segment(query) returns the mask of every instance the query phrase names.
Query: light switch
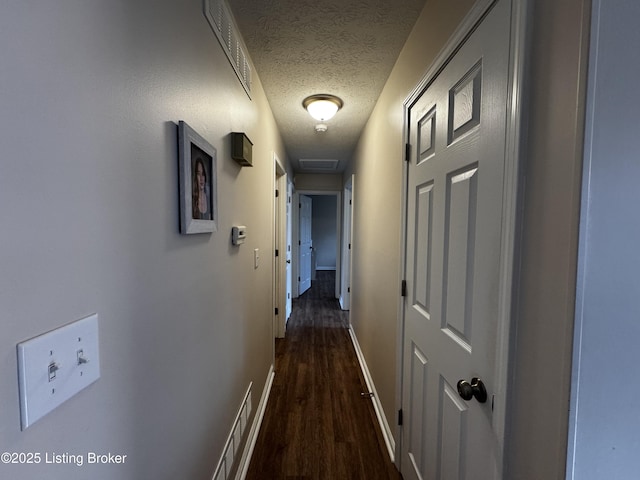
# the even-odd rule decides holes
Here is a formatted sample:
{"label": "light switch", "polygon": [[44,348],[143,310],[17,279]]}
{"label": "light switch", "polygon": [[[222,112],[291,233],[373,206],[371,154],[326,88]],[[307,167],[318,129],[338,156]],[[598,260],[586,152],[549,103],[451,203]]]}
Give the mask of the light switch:
{"label": "light switch", "polygon": [[17,346],[21,417],[21,424],[23,430],[86,387],[97,380],[100,376],[98,329],[98,316],[95,314],[21,343]]}
{"label": "light switch", "polygon": [[257,249],[254,249],[254,268],[258,269],[260,256],[259,253],[259,249],[255,248]]}

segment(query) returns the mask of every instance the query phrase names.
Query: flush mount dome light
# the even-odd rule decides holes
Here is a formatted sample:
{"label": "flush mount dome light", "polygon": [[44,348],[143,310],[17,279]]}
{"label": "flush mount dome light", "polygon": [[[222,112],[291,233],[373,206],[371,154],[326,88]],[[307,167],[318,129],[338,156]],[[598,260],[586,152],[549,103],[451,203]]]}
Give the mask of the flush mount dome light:
{"label": "flush mount dome light", "polygon": [[304,107],[314,119],[323,122],[332,118],[343,105],[343,103],[341,99],[333,95],[325,94],[319,94],[310,96],[304,99],[303,104]]}

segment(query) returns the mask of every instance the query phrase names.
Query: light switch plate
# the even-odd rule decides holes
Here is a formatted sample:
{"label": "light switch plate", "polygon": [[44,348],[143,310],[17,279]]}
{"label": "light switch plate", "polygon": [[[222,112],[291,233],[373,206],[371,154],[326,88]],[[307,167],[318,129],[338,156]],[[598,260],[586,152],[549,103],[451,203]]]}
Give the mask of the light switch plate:
{"label": "light switch plate", "polygon": [[98,315],[95,314],[18,344],[17,349],[21,415],[21,425],[23,430],[89,385],[96,381],[100,376],[98,329]]}

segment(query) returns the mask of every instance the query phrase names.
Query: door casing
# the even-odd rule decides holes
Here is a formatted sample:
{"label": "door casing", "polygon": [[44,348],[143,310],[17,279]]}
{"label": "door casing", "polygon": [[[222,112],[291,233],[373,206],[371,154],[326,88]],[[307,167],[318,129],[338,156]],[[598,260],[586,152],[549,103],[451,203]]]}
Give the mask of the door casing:
{"label": "door casing", "polygon": [[353,174],[346,183],[343,194],[343,227],[341,247],[342,249],[342,262],[340,304],[342,310],[350,310],[351,264],[353,244],[352,243],[353,193]]}
{"label": "door casing", "polygon": [[[341,285],[342,257],[341,249],[342,227],[342,192],[331,190],[296,190],[294,194],[292,213],[293,229],[292,227],[293,239],[292,245],[293,255],[293,280],[297,279],[299,272],[298,260],[299,258],[299,250],[298,245],[300,234],[300,227],[298,219],[298,213],[299,195],[327,195],[336,196],[337,201],[336,222],[336,265],[335,298],[339,298]],[[293,281],[292,292],[292,297],[297,298],[299,294],[297,281]]]}
{"label": "door casing", "polygon": [[[287,208],[287,174],[275,152],[273,156],[274,174],[274,209],[273,215],[274,231],[274,249],[278,251],[278,256],[273,252],[273,325],[274,337],[281,338],[285,337],[286,324],[288,317],[287,303],[288,287],[290,281],[291,269],[287,267],[286,261],[287,257],[287,243],[289,219]],[[275,191],[279,192],[275,197]]]}

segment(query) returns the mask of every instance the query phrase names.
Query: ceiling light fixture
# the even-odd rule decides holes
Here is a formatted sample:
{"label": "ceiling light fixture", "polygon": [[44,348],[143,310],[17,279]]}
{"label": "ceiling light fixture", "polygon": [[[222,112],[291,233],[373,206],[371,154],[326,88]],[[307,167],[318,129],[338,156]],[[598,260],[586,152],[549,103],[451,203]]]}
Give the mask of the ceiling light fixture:
{"label": "ceiling light fixture", "polygon": [[343,105],[343,103],[341,99],[333,95],[327,94],[318,94],[307,97],[303,101],[303,106],[313,118],[321,122],[331,119]]}

